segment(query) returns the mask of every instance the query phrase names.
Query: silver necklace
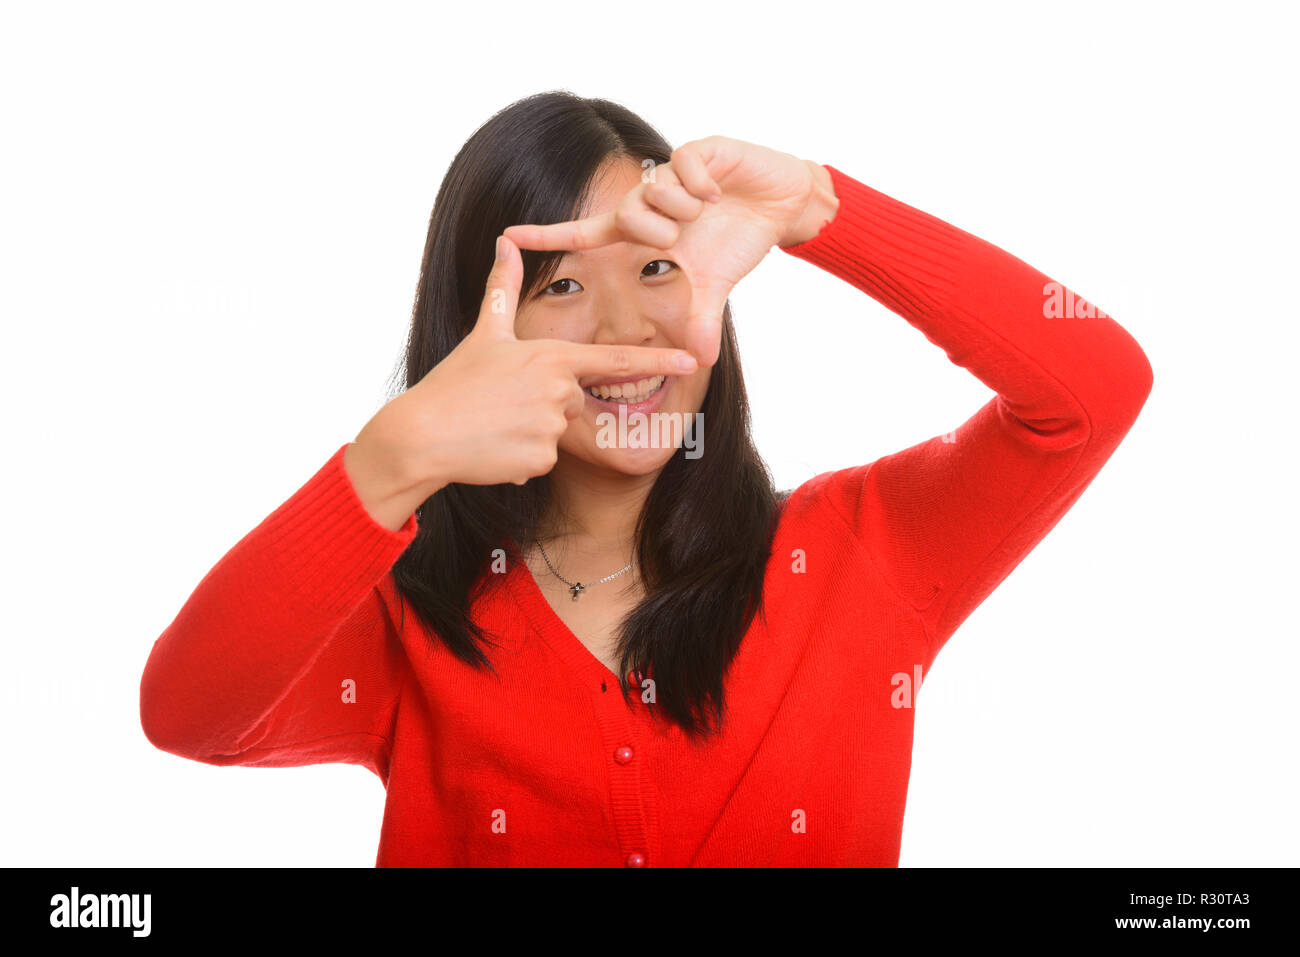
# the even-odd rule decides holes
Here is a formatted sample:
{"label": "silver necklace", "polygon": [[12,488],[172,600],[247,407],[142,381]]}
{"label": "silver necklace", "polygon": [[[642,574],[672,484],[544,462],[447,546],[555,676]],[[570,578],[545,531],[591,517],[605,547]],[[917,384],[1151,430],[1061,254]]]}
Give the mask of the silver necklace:
{"label": "silver necklace", "polygon": [[634,566],[637,562],[630,563],[622,569],[597,581],[584,584],[577,582],[572,582],[562,576],[551,563],[544,549],[539,540],[534,540],[549,570],[561,581],[568,585],[573,601],[578,601],[582,593],[586,589],[613,579],[626,572]]}

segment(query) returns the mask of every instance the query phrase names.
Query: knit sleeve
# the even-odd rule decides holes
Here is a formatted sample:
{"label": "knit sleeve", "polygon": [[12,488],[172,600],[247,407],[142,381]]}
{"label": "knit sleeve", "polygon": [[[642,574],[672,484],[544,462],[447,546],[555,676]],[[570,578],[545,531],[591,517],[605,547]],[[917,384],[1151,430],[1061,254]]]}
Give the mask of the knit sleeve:
{"label": "knit sleeve", "polygon": [[215,564],[152,647],[140,685],[140,716],[147,739],[162,750],[214,765],[292,766],[333,762],[362,764],[386,780],[405,659],[378,585],[418,531],[415,514],[396,532],[377,524],[362,504],[343,465],[343,444],[320,470]]}
{"label": "knit sleeve", "polygon": [[1152,368],[1135,339],[1113,319],[1065,287],[1000,248],[877,191],[828,165],[840,204],[837,214],[812,240],[782,249],[847,281],[910,322],[953,361],[975,375],[996,394],[959,427],[863,466],[822,474],[807,484],[844,520],[884,579],[923,619],[932,658],[953,632],[1056,524],[1094,478],[1132,426],[1152,387]]}

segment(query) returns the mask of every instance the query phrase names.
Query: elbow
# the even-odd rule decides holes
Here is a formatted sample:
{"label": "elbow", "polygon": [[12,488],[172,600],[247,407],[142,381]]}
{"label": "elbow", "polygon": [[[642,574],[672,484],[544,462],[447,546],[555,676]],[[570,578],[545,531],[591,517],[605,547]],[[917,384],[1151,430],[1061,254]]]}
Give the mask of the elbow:
{"label": "elbow", "polygon": [[140,688],[139,709],[140,725],[146,739],[157,749],[187,759],[215,765],[235,763],[231,759],[240,754],[238,743],[229,743],[236,736],[216,727],[193,710],[184,706],[183,699],[173,692],[160,690],[160,686],[152,682],[147,669]]}
{"label": "elbow", "polygon": [[1125,332],[1121,347],[1114,350],[1106,363],[1101,388],[1093,391],[1089,417],[1092,432],[1109,447],[1117,445],[1128,433],[1136,422],[1153,388],[1154,378],[1152,365],[1141,347]]}
{"label": "elbow", "polygon": [[1126,371],[1126,379],[1128,387],[1126,394],[1126,408],[1129,413],[1129,424],[1135,421],[1153,389],[1154,375],[1152,366],[1146,354],[1136,342],[1130,338],[1131,346],[1129,350]]}
{"label": "elbow", "polygon": [[157,749],[175,754],[183,754],[183,748],[162,718],[157,707],[154,703],[154,697],[146,692],[142,683],[140,702],[140,718],[141,728],[146,739]]}
{"label": "elbow", "polygon": [[1096,356],[1095,372],[1097,388],[1093,391],[1095,407],[1102,412],[1093,418],[1106,418],[1125,431],[1133,425],[1153,389],[1154,379],[1153,367],[1147,355],[1135,338],[1109,316],[1110,335],[1106,338],[1107,345]]}
{"label": "elbow", "polygon": [[177,717],[171,697],[158,686],[156,677],[147,667],[140,686],[139,713],[141,728],[145,737],[155,748],[181,757],[196,758],[191,735],[185,734]]}
{"label": "elbow", "polygon": [[216,763],[210,760],[213,753],[198,746],[192,733],[187,734],[183,729],[179,729],[173,724],[168,724],[141,707],[141,725],[145,738],[157,749],[176,756],[206,763]]}

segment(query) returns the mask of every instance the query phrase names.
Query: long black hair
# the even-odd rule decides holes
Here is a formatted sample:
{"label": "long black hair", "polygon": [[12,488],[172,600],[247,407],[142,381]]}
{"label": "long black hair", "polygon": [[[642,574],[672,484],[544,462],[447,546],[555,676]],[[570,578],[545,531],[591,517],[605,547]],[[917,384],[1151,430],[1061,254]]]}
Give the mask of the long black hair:
{"label": "long black hair", "polygon": [[[728,302],[724,308],[721,350],[701,410],[710,437],[702,455],[690,459],[680,447],[655,480],[635,527],[635,552],[647,595],[623,620],[618,642],[622,693],[627,701],[633,672],[654,679],[654,706],[695,740],[722,730],[725,674],[755,614],[761,614],[763,582],[779,505],[770,474],[751,441],[749,410]],[[567,222],[580,214],[599,167],[610,158],[670,163],[672,147],[649,123],[619,104],[552,90],[521,99],[495,114],[467,140],[447,170],[433,206],[405,354],[405,388],[411,388],[455,348],[476,322],[494,255],[495,238],[510,224]],[[522,485],[479,486],[453,483],[436,492],[416,510],[419,532],[391,571],[400,592],[430,632],[464,663],[492,669],[485,649],[492,637],[469,617],[475,596],[505,576],[488,573],[493,551],[513,543],[530,542],[551,500],[550,476],[539,476]],[[520,301],[551,282],[563,252],[521,250],[524,269]]]}

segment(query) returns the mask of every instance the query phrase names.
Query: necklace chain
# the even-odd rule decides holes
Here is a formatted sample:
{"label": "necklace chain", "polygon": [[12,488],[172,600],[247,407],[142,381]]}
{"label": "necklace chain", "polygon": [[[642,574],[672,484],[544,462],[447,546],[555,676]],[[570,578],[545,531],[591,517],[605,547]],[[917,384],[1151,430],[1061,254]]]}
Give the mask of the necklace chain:
{"label": "necklace chain", "polygon": [[597,581],[585,584],[578,582],[573,582],[561,575],[551,563],[540,540],[533,539],[548,568],[559,580],[568,585],[573,601],[578,601],[583,591],[589,588],[611,580],[626,572],[635,565],[635,560],[622,569]]}

